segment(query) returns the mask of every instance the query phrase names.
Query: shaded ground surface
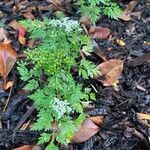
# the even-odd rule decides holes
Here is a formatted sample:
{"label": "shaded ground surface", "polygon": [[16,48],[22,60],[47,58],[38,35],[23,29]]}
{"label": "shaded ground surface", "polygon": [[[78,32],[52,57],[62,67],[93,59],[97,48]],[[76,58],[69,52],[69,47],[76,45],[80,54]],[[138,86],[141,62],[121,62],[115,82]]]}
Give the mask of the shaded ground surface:
{"label": "shaded ground surface", "polygon": [[[134,17],[132,21],[125,22],[120,20],[116,21],[103,17],[98,21],[98,25],[110,28],[112,32],[113,38],[106,40],[98,40],[97,43],[108,59],[115,58],[124,59],[124,69],[119,81],[119,91],[114,90],[112,87],[105,87],[99,82],[95,80],[86,81],[86,84],[92,84],[97,91],[97,100],[95,103],[95,108],[86,111],[92,116],[97,115],[102,115],[105,117],[105,121],[100,132],[99,132],[86,142],[82,144],[68,145],[70,146],[63,149],[88,150],[128,150],[133,149],[142,150],[146,150],[150,149],[149,139],[150,137],[150,125],[148,121],[139,120],[136,116],[136,112],[150,113],[150,66],[149,60],[150,58],[150,52],[149,45],[145,44],[145,42],[149,42],[148,36],[150,33],[150,17],[149,15],[150,9],[148,1],[142,0],[134,10],[142,13],[139,17]],[[12,90],[10,100],[7,108],[3,113],[3,109],[10,92],[1,90],[0,93],[0,114],[1,118],[0,141],[0,149],[12,150],[11,149],[21,145],[34,143],[39,134],[36,132],[25,130],[17,130],[23,125],[21,124],[35,118],[35,111],[30,100],[28,100],[27,96],[18,91],[25,85],[18,78],[17,70],[14,67],[9,77],[11,79],[15,79],[16,83]],[[0,2],[0,11],[7,14],[1,18],[6,30],[10,31],[10,28],[6,25],[13,19],[23,19],[22,14],[24,13],[13,13],[14,0],[10,2]],[[39,11],[37,8],[34,12],[35,17],[40,18],[47,16],[51,16],[52,12],[51,10],[47,11]],[[27,2],[26,6],[41,6],[48,4],[45,2],[35,1],[37,2]],[[20,52],[22,48],[17,41],[15,36],[12,36],[12,42],[17,51]],[[124,47],[117,44],[115,39],[123,39],[126,44]],[[99,59],[96,55],[93,55],[91,59],[95,61]]]}

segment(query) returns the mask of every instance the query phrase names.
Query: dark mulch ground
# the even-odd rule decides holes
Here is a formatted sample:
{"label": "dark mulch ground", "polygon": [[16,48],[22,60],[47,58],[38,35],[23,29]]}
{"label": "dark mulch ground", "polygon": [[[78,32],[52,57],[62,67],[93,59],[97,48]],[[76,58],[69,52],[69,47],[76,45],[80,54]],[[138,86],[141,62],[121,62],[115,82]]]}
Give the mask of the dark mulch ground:
{"label": "dark mulch ground", "polygon": [[[95,135],[89,140],[83,144],[69,145],[69,148],[64,148],[64,149],[87,150],[146,150],[150,149],[150,126],[149,122],[139,120],[136,115],[137,112],[150,113],[150,64],[148,60],[150,60],[150,52],[149,45],[146,45],[144,41],[149,42],[150,40],[148,36],[150,33],[150,18],[149,14],[150,10],[150,3],[145,0],[141,0],[134,11],[141,12],[141,16],[134,17],[132,21],[125,22],[120,20],[116,21],[103,17],[99,20],[98,25],[110,28],[115,39],[109,40],[101,40],[97,41],[100,47],[108,59],[115,58],[124,59],[124,69],[119,81],[119,91],[114,90],[112,87],[105,87],[99,82],[95,80],[85,81],[89,84],[92,84],[98,92],[97,95],[97,100],[95,104],[95,108],[87,111],[91,116],[96,115],[102,115],[105,117],[105,121],[100,132]],[[0,114],[1,118],[0,123],[1,127],[0,132],[0,149],[7,150],[26,144],[30,144],[35,142],[36,137],[38,137],[39,133],[31,131],[25,130],[24,131],[18,130],[22,125],[22,123],[35,119],[35,112],[31,102],[28,99],[26,95],[18,94],[18,92],[24,85],[18,78],[17,70],[14,68],[9,77],[16,80],[16,84],[12,90],[10,100],[7,108],[3,113],[2,111],[10,92],[1,90],[0,93]],[[10,1],[4,1],[0,2],[0,13],[6,13],[1,19],[5,27],[9,31],[10,29],[7,25],[13,18],[18,20],[23,18],[21,12],[14,13],[13,8],[14,10],[15,0]],[[39,10],[34,10],[34,15],[38,18],[48,17],[52,15],[52,10],[47,11]],[[47,1],[28,1],[25,5],[25,10],[27,6],[40,6],[47,5]],[[12,43],[18,52],[22,49],[15,36],[12,36]],[[124,40],[126,44],[124,47],[118,45],[114,40],[120,38]],[[94,56],[90,59],[97,60],[97,56],[93,55]],[[125,3],[121,5],[125,6]]]}

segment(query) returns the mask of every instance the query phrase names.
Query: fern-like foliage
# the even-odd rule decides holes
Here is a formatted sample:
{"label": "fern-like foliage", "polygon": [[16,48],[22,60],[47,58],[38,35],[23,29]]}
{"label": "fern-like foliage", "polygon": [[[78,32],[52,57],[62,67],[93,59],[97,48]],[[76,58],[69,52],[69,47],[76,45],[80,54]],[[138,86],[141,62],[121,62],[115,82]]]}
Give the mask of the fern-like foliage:
{"label": "fern-like foliage", "polygon": [[98,19],[99,19],[101,14],[103,13],[109,17],[115,19],[119,18],[118,17],[121,13],[122,12],[120,8],[116,3],[112,2],[112,0],[76,0],[76,3],[79,8],[79,14],[80,12],[82,16],[90,17],[89,18],[90,20],[94,25]]}
{"label": "fern-like foliage", "polygon": [[79,75],[85,77],[83,78],[88,79],[89,76],[93,78],[94,75],[100,75],[100,71],[99,70],[96,66],[97,65],[95,65],[91,62],[85,59],[83,59],[82,61],[81,59],[79,70]]}
{"label": "fern-like foliage", "polygon": [[[39,38],[42,42],[35,48],[26,52],[28,58],[23,62],[18,63],[18,69],[20,73],[21,79],[28,82],[24,89],[34,92],[28,97],[33,100],[36,108],[38,112],[38,118],[32,129],[35,130],[42,130],[43,132],[39,139],[39,143],[49,143],[45,150],[54,150],[59,148],[53,143],[58,142],[64,144],[68,144],[76,129],[85,117],[83,114],[83,107],[81,102],[87,100],[96,98],[89,88],[83,89],[82,84],[78,84],[74,79],[71,73],[71,70],[74,66],[79,68],[79,73],[83,78],[87,79],[95,74],[100,74],[97,68],[92,62],[82,59],[80,63],[76,61],[79,56],[80,51],[82,51],[88,55],[92,52],[91,39],[87,36],[82,34],[82,31],[77,21],[69,20],[68,18],[64,18],[61,20],[53,19],[55,20],[44,19],[44,21],[35,20],[33,21],[29,20],[21,21],[22,24],[27,28],[30,33],[30,38]],[[75,112],[79,113],[79,117],[75,122],[70,115]],[[45,74],[46,80],[41,82],[40,78],[41,74]]]}

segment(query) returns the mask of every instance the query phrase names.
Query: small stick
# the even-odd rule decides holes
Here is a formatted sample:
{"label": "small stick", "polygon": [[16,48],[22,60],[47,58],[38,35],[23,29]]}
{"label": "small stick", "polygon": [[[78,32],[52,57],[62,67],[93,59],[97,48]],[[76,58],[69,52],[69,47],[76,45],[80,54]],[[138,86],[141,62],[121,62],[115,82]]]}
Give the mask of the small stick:
{"label": "small stick", "polygon": [[21,128],[19,129],[22,130],[26,130],[32,120],[30,119],[27,123],[23,124]]}
{"label": "small stick", "polygon": [[97,89],[93,86],[95,85],[90,84],[96,93],[98,93]]}

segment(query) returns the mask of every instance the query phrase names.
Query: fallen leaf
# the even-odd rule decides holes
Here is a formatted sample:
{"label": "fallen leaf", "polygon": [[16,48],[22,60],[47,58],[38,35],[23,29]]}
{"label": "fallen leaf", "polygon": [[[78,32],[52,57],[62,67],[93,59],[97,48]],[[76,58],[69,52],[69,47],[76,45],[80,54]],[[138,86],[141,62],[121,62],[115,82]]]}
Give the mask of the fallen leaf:
{"label": "fallen leaf", "polygon": [[145,120],[150,120],[150,114],[138,113],[136,113],[138,118],[138,119]]}
{"label": "fallen leaf", "polygon": [[23,146],[13,149],[14,150],[41,150],[41,148],[39,146],[35,145],[23,145]]}
{"label": "fallen leaf", "polygon": [[[15,20],[11,21],[8,25],[14,29],[19,31],[19,32],[26,32],[26,29],[19,23]],[[22,30],[20,31],[18,30]]]}
{"label": "fallen leaf", "polygon": [[119,16],[119,18],[125,21],[129,21],[133,19],[131,17],[133,9],[135,8],[139,1],[140,0],[132,0],[134,1],[130,1],[128,5],[126,7],[122,14]]}
{"label": "fallen leaf", "polygon": [[22,15],[27,19],[31,19],[31,20],[35,19],[35,17],[31,12],[27,12]]}
{"label": "fallen leaf", "polygon": [[26,33],[26,29],[19,23],[15,20],[13,20],[13,21],[8,24],[8,25],[14,29],[19,31],[18,40],[20,43],[20,44],[25,45],[26,43],[26,38],[25,37]]}
{"label": "fallen leaf", "polygon": [[105,79],[104,80],[100,80],[103,84],[105,86],[110,86],[114,84],[118,79],[121,73],[122,73],[123,67],[123,61],[122,61],[118,59],[111,59],[111,60],[101,63],[103,64],[98,65],[99,70],[100,68],[101,73]]}
{"label": "fallen leaf", "polygon": [[121,46],[125,46],[125,42],[121,40],[117,39],[116,42]]}
{"label": "fallen leaf", "polygon": [[6,90],[13,86],[13,81],[8,81],[10,82],[7,82],[4,88]]}
{"label": "fallen leaf", "polygon": [[12,47],[10,41],[9,43],[5,42],[1,42],[3,43],[0,43],[0,76],[2,76],[4,80],[4,77],[5,79],[13,67],[16,61],[17,57],[17,55],[15,51]]}
{"label": "fallen leaf", "polygon": [[101,129],[96,125],[93,123],[94,122],[89,119],[86,119],[81,125],[81,126],[75,134],[71,140],[72,143],[80,143],[84,142],[89,139]]}
{"label": "fallen leaf", "polygon": [[103,39],[107,38],[110,34],[111,32],[109,28],[97,26],[91,26],[89,30],[90,35],[95,39]]}
{"label": "fallen leaf", "polygon": [[2,41],[6,42],[4,41],[9,41],[8,38],[8,33],[4,28],[0,28],[0,42],[4,42]]}
{"label": "fallen leaf", "polygon": [[18,40],[20,43],[21,44],[24,46],[26,45],[26,38],[24,36],[20,36],[19,34],[18,39]]}
{"label": "fallen leaf", "polygon": [[18,148],[13,149],[15,150],[32,150],[32,146],[28,145],[25,145]]}
{"label": "fallen leaf", "polygon": [[89,118],[92,122],[99,126],[101,126],[104,122],[104,117],[102,116],[93,116]]}

